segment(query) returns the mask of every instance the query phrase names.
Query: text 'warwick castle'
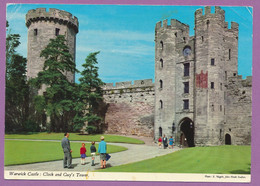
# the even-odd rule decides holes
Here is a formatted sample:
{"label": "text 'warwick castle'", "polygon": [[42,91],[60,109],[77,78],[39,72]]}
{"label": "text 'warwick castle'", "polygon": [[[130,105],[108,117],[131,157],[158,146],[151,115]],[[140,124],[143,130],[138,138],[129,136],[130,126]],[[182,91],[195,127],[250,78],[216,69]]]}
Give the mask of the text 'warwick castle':
{"label": "text 'warwick castle'", "polygon": [[[195,11],[195,36],[189,36],[189,26],[173,18],[168,26],[168,19],[157,23],[155,27],[155,83],[150,79],[116,83],[116,85],[107,83],[103,88],[104,92],[104,100],[107,105],[107,109],[104,120],[107,126],[106,133],[146,136],[150,136],[157,140],[161,135],[173,136],[177,145],[191,146],[204,146],[230,144],[235,145],[251,145],[252,89],[252,77],[242,78],[238,73],[238,34],[239,28],[237,23],[231,21],[231,28],[228,28],[228,24],[225,20],[225,11],[219,7],[215,7],[215,12],[211,14],[211,7],[205,7],[205,14],[201,8]],[[51,9],[47,12],[45,8],[40,8],[29,11],[26,16],[26,24],[28,28],[28,77],[35,77],[42,69],[44,62],[40,57],[40,51],[46,47],[50,39],[60,34],[65,35],[72,55],[75,60],[75,51],[76,35],[78,31],[78,19],[67,12],[55,9]],[[73,74],[66,74],[71,82],[75,79]]]}

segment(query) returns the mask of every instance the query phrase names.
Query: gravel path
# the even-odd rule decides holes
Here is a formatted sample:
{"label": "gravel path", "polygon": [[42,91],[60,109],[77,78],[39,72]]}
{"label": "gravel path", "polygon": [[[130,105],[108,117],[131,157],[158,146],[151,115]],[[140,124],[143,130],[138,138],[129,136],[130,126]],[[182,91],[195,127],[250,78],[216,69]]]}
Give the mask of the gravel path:
{"label": "gravel path", "polygon": [[[111,159],[107,163],[107,167],[112,167],[139,161],[171,153],[181,149],[175,146],[174,149],[159,149],[157,144],[153,143],[152,139],[148,138],[141,138],[135,137],[144,141],[145,141],[145,144],[140,144],[142,145],[136,144],[114,143],[107,143],[109,144],[127,147],[128,150],[111,154]],[[8,166],[5,167],[5,170],[9,170],[30,171],[63,171],[68,170],[63,168],[63,160],[54,161],[41,163],[28,164],[24,165]],[[91,166],[91,157],[87,157],[85,166],[80,164],[80,158],[74,158],[72,161],[73,169],[68,169],[71,171],[83,172],[87,171],[91,171],[100,169],[100,159],[97,155],[95,161],[95,166]]]}

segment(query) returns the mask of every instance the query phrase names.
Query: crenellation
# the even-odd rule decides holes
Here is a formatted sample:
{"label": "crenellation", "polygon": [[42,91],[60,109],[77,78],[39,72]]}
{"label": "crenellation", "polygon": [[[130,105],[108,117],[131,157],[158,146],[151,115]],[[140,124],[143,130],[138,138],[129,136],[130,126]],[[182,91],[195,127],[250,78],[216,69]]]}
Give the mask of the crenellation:
{"label": "crenellation", "polygon": [[49,11],[46,11],[46,8],[36,8],[38,9],[29,10],[27,14],[26,15],[26,27],[27,25],[28,29],[32,22],[36,22],[40,20],[51,21],[59,22],[61,24],[67,24],[75,29],[76,33],[78,32],[78,26],[79,26],[77,17],[73,16],[72,15],[71,13],[61,10],[56,9],[54,8],[50,8]]}
{"label": "crenellation", "polygon": [[134,84],[132,81],[118,82],[115,83],[115,87],[113,83],[106,83],[105,86],[104,84],[102,88],[103,90],[116,89],[129,89],[129,88],[131,89],[136,88],[134,89],[148,87],[153,87],[154,85],[153,81],[151,80],[153,79],[145,79],[143,80],[134,80]]}

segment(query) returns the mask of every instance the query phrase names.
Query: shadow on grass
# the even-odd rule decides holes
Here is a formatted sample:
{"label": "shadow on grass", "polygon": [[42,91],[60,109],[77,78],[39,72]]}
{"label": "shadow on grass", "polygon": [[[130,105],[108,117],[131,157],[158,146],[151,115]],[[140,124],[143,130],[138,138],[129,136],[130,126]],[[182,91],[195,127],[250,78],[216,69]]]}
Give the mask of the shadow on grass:
{"label": "shadow on grass", "polygon": [[229,172],[232,174],[251,174],[251,164],[248,164],[249,168],[248,166],[248,170],[235,170]]}

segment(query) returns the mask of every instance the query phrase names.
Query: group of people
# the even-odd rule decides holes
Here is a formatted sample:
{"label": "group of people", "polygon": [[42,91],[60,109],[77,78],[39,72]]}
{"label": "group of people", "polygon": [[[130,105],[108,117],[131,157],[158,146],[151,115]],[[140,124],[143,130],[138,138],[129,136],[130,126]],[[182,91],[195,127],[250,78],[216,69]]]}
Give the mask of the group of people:
{"label": "group of people", "polygon": [[162,139],[161,135],[158,140],[158,144],[159,148],[162,148],[162,144],[164,149],[169,148],[173,149],[174,143],[173,137],[171,135],[169,139],[169,141],[165,135],[164,135]]}
{"label": "group of people", "polygon": [[[63,166],[65,168],[73,169],[72,168],[72,151],[70,147],[69,134],[67,131],[64,135],[64,137],[61,142],[61,145],[64,153]],[[101,141],[99,144],[98,148],[98,152],[100,155],[100,164],[102,169],[105,168],[106,168],[106,160],[107,146],[105,141],[104,140],[104,136],[101,136]],[[92,162],[91,166],[95,166],[94,159],[95,161],[96,151],[95,143],[94,140],[91,144],[90,148],[90,152],[92,157]],[[86,151],[85,143],[82,143],[82,147],[80,148],[81,160],[81,164],[84,165],[85,163],[86,154],[87,150]]]}

